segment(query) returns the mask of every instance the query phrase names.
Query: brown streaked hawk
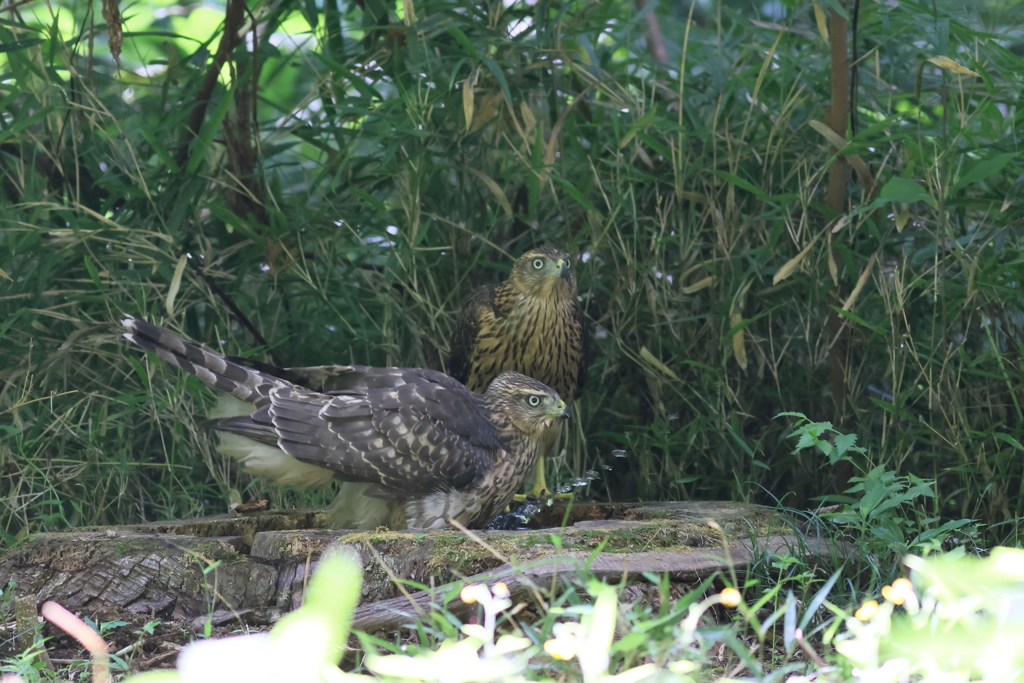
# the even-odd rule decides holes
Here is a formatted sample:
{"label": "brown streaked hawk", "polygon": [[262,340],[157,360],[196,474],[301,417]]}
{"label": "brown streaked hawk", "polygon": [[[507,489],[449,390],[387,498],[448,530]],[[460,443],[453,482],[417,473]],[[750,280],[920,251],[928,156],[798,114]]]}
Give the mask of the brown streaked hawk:
{"label": "brown streaked hawk", "polygon": [[568,415],[568,408],[553,389],[514,371],[500,374],[482,396],[446,375],[429,369],[334,366],[282,369],[216,354],[169,331],[130,316],[123,321],[126,338],[169,363],[197,376],[204,384],[227,393],[246,405],[227,409],[237,414],[216,419],[211,426],[222,438],[221,450],[241,461],[249,471],[279,485],[321,486],[335,479],[346,482],[330,513],[330,523],[338,528],[434,528],[446,526],[451,518],[470,528],[482,527],[506,507],[536,463],[541,445],[550,441],[549,433]]}
{"label": "brown streaked hawk", "polygon": [[[568,253],[549,247],[540,247],[526,252],[515,261],[510,276],[500,284],[479,287],[470,295],[456,325],[448,367],[450,374],[475,392],[484,392],[495,377],[505,371],[519,372],[552,387],[569,406],[580,394],[586,379],[589,356],[589,333],[586,319],[576,297],[576,282]],[[554,449],[560,433],[559,425],[545,435],[547,441],[541,450],[533,491],[538,496],[545,494],[547,488],[543,459]]]}

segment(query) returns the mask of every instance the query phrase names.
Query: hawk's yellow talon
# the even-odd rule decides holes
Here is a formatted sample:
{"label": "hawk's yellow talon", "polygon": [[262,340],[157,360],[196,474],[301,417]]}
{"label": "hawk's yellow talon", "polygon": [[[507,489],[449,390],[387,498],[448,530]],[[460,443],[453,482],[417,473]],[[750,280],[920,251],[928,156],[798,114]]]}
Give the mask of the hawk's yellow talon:
{"label": "hawk's yellow talon", "polygon": [[531,498],[536,499],[541,501],[554,500],[566,501],[574,498],[575,494],[571,492],[567,493],[552,493],[548,488],[546,480],[546,458],[542,455],[538,460],[536,467],[534,484],[530,492],[525,494],[518,494],[513,497],[513,501],[517,503],[523,503],[528,502]]}

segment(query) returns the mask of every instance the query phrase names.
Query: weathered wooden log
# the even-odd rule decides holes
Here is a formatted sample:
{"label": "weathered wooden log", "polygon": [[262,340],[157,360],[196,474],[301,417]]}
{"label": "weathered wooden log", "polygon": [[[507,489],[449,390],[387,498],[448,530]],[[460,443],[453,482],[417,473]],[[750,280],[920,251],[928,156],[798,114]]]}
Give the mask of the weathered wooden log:
{"label": "weathered wooden log", "polygon": [[[768,509],[731,503],[664,503],[660,504],[577,505],[541,511],[546,523],[568,522],[566,527],[519,531],[481,531],[471,537],[458,531],[407,532],[326,530],[321,513],[304,511],[272,512],[36,535],[0,557],[0,586],[13,582],[16,597],[32,596],[37,605],[52,599],[79,613],[106,620],[145,613],[164,620],[269,623],[299,604],[306,580],[324,549],[336,542],[354,546],[362,558],[364,567],[363,605],[399,597],[398,580],[411,592],[495,570],[518,586],[525,579],[550,577],[542,572],[567,572],[598,550],[590,569],[603,578],[667,571],[678,579],[749,561],[749,552],[737,545],[729,561],[711,559],[721,553],[722,538],[764,538],[771,548],[784,529],[779,517]],[[394,612],[397,603],[385,603],[360,613],[366,627],[408,621],[410,612]],[[540,574],[516,573],[511,567],[528,564],[539,568]],[[381,617],[390,609],[396,617]]]}
{"label": "weathered wooden log", "polygon": [[545,592],[559,577],[567,581],[590,576],[603,581],[626,582],[642,580],[644,574],[667,574],[672,581],[699,581],[720,570],[742,567],[751,562],[757,552],[793,552],[803,555],[826,556],[849,549],[822,543],[819,538],[803,544],[795,536],[777,536],[772,538],[748,539],[730,545],[727,553],[723,547],[703,550],[670,550],[634,553],[600,554],[595,557],[579,552],[523,564],[505,564],[495,570],[478,574],[461,581],[434,589],[361,605],[354,616],[352,628],[368,632],[391,631],[412,623],[434,605],[442,607],[462,619],[477,609],[477,605],[465,603],[458,593],[462,586],[479,582],[491,586],[499,582],[505,583],[513,603],[526,599],[532,591]]}

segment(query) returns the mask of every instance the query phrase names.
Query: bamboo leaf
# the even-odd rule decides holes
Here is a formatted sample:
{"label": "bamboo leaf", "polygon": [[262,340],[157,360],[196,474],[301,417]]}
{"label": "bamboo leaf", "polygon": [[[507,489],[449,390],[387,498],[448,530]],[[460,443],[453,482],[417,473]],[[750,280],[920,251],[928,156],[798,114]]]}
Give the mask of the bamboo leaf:
{"label": "bamboo leaf", "polygon": [[417,19],[414,6],[412,0],[402,0],[404,23],[410,26],[417,23]]}
{"label": "bamboo leaf", "polygon": [[174,313],[174,303],[180,287],[184,270],[187,263],[187,254],[182,254],[179,258],[175,268],[173,276],[167,293],[166,302],[166,309],[169,317],[173,317]]}
{"label": "bamboo leaf", "polygon": [[465,132],[469,132],[473,124],[475,104],[474,97],[474,88],[471,76],[465,79],[462,84],[462,102],[465,121]]}
{"label": "bamboo leaf", "polygon": [[598,212],[597,208],[568,180],[552,173],[551,179],[563,187],[570,196],[587,209],[596,213]]}
{"label": "bamboo leaf", "polygon": [[34,38],[17,41],[7,42],[0,44],[0,53],[5,53],[14,52],[30,48],[41,44],[45,41],[42,39]]}
{"label": "bamboo leaf", "polygon": [[471,167],[466,168],[479,177],[492,192],[507,216],[512,217],[513,213],[511,206],[504,192],[492,178],[486,174],[478,170]]}
{"label": "bamboo leaf", "polygon": [[523,138],[528,138],[532,133],[536,125],[536,120],[529,106],[525,100],[520,102],[520,113],[524,122]]}
{"label": "bamboo leaf", "polygon": [[725,171],[717,170],[713,173],[720,178],[729,182],[750,192],[763,201],[776,207],[776,203],[762,189],[757,187],[751,183],[731,173]]}
{"label": "bamboo leaf", "polygon": [[190,175],[195,174],[205,157],[206,152],[212,143],[213,139],[225,117],[230,107],[233,98],[231,93],[225,92],[214,112],[201,127],[192,150],[190,158],[186,167],[186,173]]}
{"label": "bamboo leaf", "polygon": [[640,356],[642,360],[651,365],[668,377],[676,381],[679,381],[679,377],[667,366],[644,346],[640,350]]}
{"label": "bamboo leaf", "polygon": [[927,59],[927,61],[941,68],[963,75],[970,75],[980,77],[980,74],[974,71],[960,65],[951,59],[945,56],[938,56]]}
{"label": "bamboo leaf", "polygon": [[997,155],[989,159],[980,160],[972,166],[970,170],[963,174],[949,190],[947,196],[951,195],[970,184],[980,182],[1001,170],[1019,154],[1015,152],[1011,152]]}
{"label": "bamboo leaf", "polygon": [[847,141],[826,124],[820,121],[815,120],[811,120],[807,122],[812,128],[826,139],[832,146],[841,151],[847,146]]}
{"label": "bamboo leaf", "polygon": [[319,13],[316,4],[316,0],[304,0],[303,5],[304,15],[308,22],[311,30],[316,30],[318,23],[318,17]]}
{"label": "bamboo leaf", "polygon": [[898,232],[902,232],[910,218],[910,211],[905,207],[894,216],[894,223]]}
{"label": "bamboo leaf", "polygon": [[479,61],[480,58],[475,46],[462,30],[455,26],[449,26],[446,30],[451,35],[463,46],[469,56],[475,61]]}
{"label": "bamboo leaf", "polygon": [[492,58],[486,58],[482,61],[488,68],[498,81],[506,100],[510,108],[513,106],[512,99],[506,77],[504,72],[498,64]]}
{"label": "bamboo leaf", "polygon": [[691,285],[680,287],[683,294],[692,294],[708,287],[714,282],[714,276],[708,276],[701,279]]}
{"label": "bamboo leaf", "polygon": [[146,126],[140,126],[138,131],[149,144],[152,150],[172,173],[176,173],[180,171],[180,167],[169,152]]}
{"label": "bamboo leaf", "polygon": [[826,44],[830,43],[828,28],[825,13],[819,3],[814,3],[813,7],[817,29]]}
{"label": "bamboo leaf", "polygon": [[874,253],[861,273],[853,290],[843,306],[843,311],[850,311],[856,303],[856,301],[868,280],[877,260],[877,253]]}
{"label": "bamboo leaf", "polygon": [[908,178],[893,178],[882,187],[879,195],[881,199],[901,202],[905,204],[911,204],[916,201],[924,201],[929,204],[934,206],[935,202],[924,186],[918,182]]}
{"label": "bamboo leaf", "polygon": [[838,272],[838,267],[833,254],[832,245],[832,238],[830,234],[827,250],[828,267],[830,275],[833,281],[834,286],[838,287],[839,283]]}
{"label": "bamboo leaf", "polygon": [[89,273],[91,279],[98,290],[104,290],[106,288],[100,277],[99,272],[92,259],[91,259],[87,253],[84,257],[84,264],[88,273]]}
{"label": "bamboo leaf", "polygon": [[[734,357],[741,369],[746,370],[748,366],[747,357],[745,347],[745,328],[740,328],[733,334],[732,341],[733,351]],[[731,327],[735,327],[741,324],[743,320],[742,314],[735,312],[731,315],[730,322]]]}
{"label": "bamboo leaf", "polygon": [[0,142],[4,142],[10,137],[35,124],[46,117],[46,116],[55,109],[53,105],[48,105],[34,112],[30,115],[26,115],[20,114],[16,115],[12,125],[0,132]]}
{"label": "bamboo leaf", "polygon": [[777,284],[790,276],[796,269],[816,243],[820,237],[822,233],[819,233],[799,253],[788,261],[778,270],[773,278],[773,285]]}
{"label": "bamboo leaf", "polygon": [[811,120],[807,123],[817,132],[823,136],[853,167],[866,193],[870,195],[874,186],[874,179],[867,165],[858,154],[843,154],[844,150],[849,147],[849,143],[825,123],[815,120]]}
{"label": "bamboo leaf", "polygon": [[657,113],[657,107],[653,107],[630,127],[626,134],[619,143],[618,148],[622,149],[643,129],[651,125],[654,120]]}
{"label": "bamboo leaf", "polygon": [[1015,449],[1024,451],[1024,446],[1018,440],[1007,434],[1000,432],[996,432],[992,435],[997,439],[1015,448]]}

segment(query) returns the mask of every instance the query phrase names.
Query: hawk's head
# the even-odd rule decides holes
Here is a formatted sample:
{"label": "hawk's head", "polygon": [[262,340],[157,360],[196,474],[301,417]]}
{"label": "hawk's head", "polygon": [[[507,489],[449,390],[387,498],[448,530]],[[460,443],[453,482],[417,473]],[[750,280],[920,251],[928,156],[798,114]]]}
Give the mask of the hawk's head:
{"label": "hawk's head", "polygon": [[576,289],[575,275],[571,269],[570,257],[566,252],[550,247],[540,247],[526,252],[515,261],[511,274],[510,279],[521,293],[536,297],[552,299],[563,299],[569,297],[575,297]]}
{"label": "hawk's head", "polygon": [[527,435],[536,435],[552,427],[556,420],[568,418],[570,409],[554,390],[533,379],[514,371],[507,371],[498,375],[490,384],[485,395],[493,405],[501,410],[516,427]]}

